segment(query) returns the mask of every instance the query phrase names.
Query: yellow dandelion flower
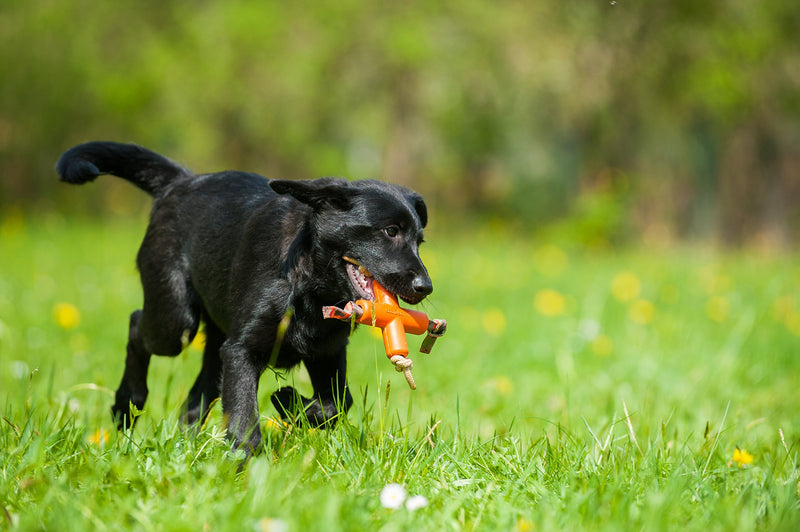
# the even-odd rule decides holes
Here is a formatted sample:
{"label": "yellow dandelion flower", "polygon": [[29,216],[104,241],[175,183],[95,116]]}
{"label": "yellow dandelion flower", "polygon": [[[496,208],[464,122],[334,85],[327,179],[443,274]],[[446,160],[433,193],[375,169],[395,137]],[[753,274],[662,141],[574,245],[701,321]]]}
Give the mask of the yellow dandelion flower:
{"label": "yellow dandelion flower", "polygon": [[730,304],[728,299],[722,296],[715,296],[710,298],[706,306],[706,314],[711,320],[721,324],[726,321],[729,314]]}
{"label": "yellow dandelion flower", "polygon": [[712,266],[707,266],[700,270],[699,276],[700,278],[700,283],[704,291],[709,295],[721,294],[729,291],[732,285],[732,278],[722,272],[718,271],[718,267]]}
{"label": "yellow dandelion flower", "polygon": [[265,428],[269,429],[278,430],[285,430],[291,426],[284,420],[271,417],[267,417],[265,421]]}
{"label": "yellow dandelion flower", "polygon": [[736,447],[733,454],[732,462],[737,464],[740,467],[744,467],[752,463],[754,459],[753,455],[748,452],[744,449],[740,449]]}
{"label": "yellow dandelion flower", "polygon": [[514,385],[512,380],[508,376],[500,375],[485,381],[484,385],[497,391],[501,395],[506,396],[512,394],[514,390]]}
{"label": "yellow dandelion flower", "polygon": [[632,272],[626,271],[618,274],[612,279],[611,291],[614,298],[621,302],[625,302],[632,301],[638,297],[641,291],[641,283],[636,275]]}
{"label": "yellow dandelion flower", "polygon": [[100,427],[94,434],[87,437],[87,442],[100,447],[104,447],[108,441],[109,437],[109,433]]}
{"label": "yellow dandelion flower", "polygon": [[515,526],[514,530],[517,532],[531,532],[535,530],[535,524],[531,521],[524,518],[519,518]]}
{"label": "yellow dandelion flower", "polygon": [[564,296],[555,290],[549,289],[540,290],[535,296],[534,301],[534,306],[537,312],[545,316],[553,317],[563,314],[566,309],[566,301]]}
{"label": "yellow dandelion flower", "polygon": [[784,322],[790,313],[794,311],[795,303],[793,296],[785,295],[778,298],[773,302],[772,309],[774,318],[780,322]]}
{"label": "yellow dandelion flower", "polygon": [[786,315],[785,320],[785,324],[789,332],[797,336],[800,336],[800,312],[793,310]]}
{"label": "yellow dandelion flower", "polygon": [[634,322],[642,325],[646,325],[652,322],[655,314],[655,307],[649,300],[636,300],[631,306],[629,310],[629,316]]}
{"label": "yellow dandelion flower", "polygon": [[204,349],[206,342],[206,336],[205,331],[199,329],[194,338],[190,344],[190,347],[201,351]]}
{"label": "yellow dandelion flower", "polygon": [[604,357],[608,356],[612,353],[613,349],[613,341],[607,336],[603,334],[600,334],[591,341],[591,348],[594,353],[599,356]]}
{"label": "yellow dandelion flower", "polygon": [[77,327],[80,322],[80,313],[76,306],[69,303],[61,302],[54,305],[53,314],[54,318],[58,326],[66,330],[71,330]]}
{"label": "yellow dandelion flower", "polygon": [[493,307],[486,310],[482,317],[482,324],[485,331],[492,336],[498,336],[504,333],[506,329],[506,318],[503,312],[498,308]]}

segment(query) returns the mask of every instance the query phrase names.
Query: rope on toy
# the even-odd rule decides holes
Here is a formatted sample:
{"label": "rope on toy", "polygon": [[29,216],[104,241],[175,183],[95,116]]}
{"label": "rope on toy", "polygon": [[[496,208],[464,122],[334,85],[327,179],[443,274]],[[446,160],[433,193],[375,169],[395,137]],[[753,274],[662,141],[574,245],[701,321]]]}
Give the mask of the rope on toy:
{"label": "rope on toy", "polygon": [[412,375],[411,370],[413,366],[413,361],[410,359],[401,355],[395,355],[390,358],[390,361],[394,364],[396,371],[403,373],[411,390],[416,390],[416,384]]}

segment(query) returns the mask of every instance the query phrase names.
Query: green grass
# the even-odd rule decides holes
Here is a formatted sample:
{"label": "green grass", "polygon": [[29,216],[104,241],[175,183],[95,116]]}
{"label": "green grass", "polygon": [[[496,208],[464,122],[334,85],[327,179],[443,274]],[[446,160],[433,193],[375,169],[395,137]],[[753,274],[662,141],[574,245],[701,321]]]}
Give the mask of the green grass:
{"label": "green grass", "polygon": [[[355,334],[348,367],[356,403],[346,421],[331,431],[275,428],[268,396],[281,384],[270,371],[262,377],[260,400],[267,449],[240,471],[226,441],[219,405],[200,435],[187,434],[176,413],[199,368],[199,353],[194,347],[175,359],[155,359],[151,366],[150,399],[133,434],[115,433],[108,411],[122,368],[128,316],[141,299],[133,258],[145,226],[141,221],[94,224],[52,218],[29,221],[9,215],[0,228],[0,529],[101,530],[344,530],[556,530],[585,529],[792,530],[800,528],[798,445],[800,436],[800,263],[796,257],[714,253],[702,248],[589,252],[492,229],[457,235],[431,229],[423,254],[435,281],[436,292],[422,308],[431,316],[448,318],[448,332],[429,355],[413,354],[418,390],[413,393],[385,359],[380,341],[364,327]],[[382,488],[393,481],[428,499],[429,505],[416,511],[383,509],[378,498]],[[308,378],[299,371],[284,376],[308,394]],[[733,460],[737,447],[754,457],[746,466]],[[421,338],[408,337],[414,348]]]}

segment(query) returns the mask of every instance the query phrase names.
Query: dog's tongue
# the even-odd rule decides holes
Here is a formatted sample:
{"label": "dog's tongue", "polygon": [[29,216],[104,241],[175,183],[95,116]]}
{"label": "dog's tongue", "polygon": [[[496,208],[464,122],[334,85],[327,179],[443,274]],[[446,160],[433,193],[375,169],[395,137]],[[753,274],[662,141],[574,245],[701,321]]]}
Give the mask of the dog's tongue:
{"label": "dog's tongue", "polygon": [[373,278],[367,270],[360,266],[348,262],[346,266],[349,278],[356,291],[362,299],[370,300],[374,300],[374,291],[372,286]]}

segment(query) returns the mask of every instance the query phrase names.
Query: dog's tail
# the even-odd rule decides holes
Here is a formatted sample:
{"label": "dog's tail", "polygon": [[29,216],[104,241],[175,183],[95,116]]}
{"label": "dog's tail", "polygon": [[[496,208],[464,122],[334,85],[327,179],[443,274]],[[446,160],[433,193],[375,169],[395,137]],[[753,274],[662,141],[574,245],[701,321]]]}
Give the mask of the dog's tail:
{"label": "dog's tail", "polygon": [[74,184],[82,184],[94,180],[100,175],[111,174],[125,179],[153,196],[159,196],[176,178],[192,176],[191,172],[163,156],[134,144],[95,141],[77,145],[64,153],[57,162],[56,169],[62,181]]}

